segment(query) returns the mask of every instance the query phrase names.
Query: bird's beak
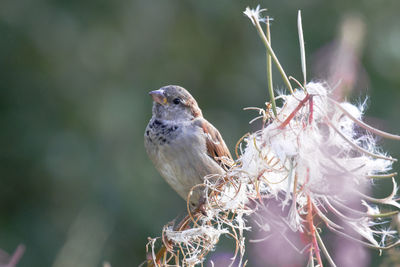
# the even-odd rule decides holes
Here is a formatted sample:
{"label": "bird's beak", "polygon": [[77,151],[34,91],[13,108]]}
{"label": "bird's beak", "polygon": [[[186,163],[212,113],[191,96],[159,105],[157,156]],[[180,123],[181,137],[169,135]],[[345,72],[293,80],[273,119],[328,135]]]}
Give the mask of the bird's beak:
{"label": "bird's beak", "polygon": [[149,92],[150,96],[153,98],[153,101],[162,105],[165,105],[167,103],[167,99],[164,94],[163,90],[159,90],[161,89],[157,90],[156,90]]}

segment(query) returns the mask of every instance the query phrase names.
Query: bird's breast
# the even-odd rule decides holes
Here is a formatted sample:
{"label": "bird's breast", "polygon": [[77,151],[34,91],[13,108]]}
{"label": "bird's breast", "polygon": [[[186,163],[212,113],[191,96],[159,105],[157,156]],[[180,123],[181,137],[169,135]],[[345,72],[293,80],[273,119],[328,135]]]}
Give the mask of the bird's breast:
{"label": "bird's breast", "polygon": [[[145,143],[147,152],[160,173],[175,191],[185,199],[188,193],[193,186],[202,183],[205,176],[209,174],[219,174],[223,173],[223,169],[207,154],[204,134],[201,128],[190,123],[170,124],[156,120],[149,124],[145,134]],[[193,197],[198,198],[199,194]]]}

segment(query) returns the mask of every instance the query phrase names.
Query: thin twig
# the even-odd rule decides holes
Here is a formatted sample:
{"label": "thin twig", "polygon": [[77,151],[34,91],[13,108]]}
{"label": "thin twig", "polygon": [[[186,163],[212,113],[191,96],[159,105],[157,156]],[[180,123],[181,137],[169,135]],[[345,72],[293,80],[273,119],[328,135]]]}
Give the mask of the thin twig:
{"label": "thin twig", "polygon": [[[275,118],[277,117],[276,105],[274,93],[272,75],[272,61],[270,53],[269,54],[267,50],[267,74],[268,88],[271,104],[272,104],[272,108]],[[267,15],[266,22],[266,34],[269,44],[271,44],[270,27],[270,21],[268,16]]]}
{"label": "thin twig", "polygon": [[391,178],[397,175],[399,173],[395,172],[393,173],[381,175],[367,175],[366,178],[375,179],[380,179]]}
{"label": "thin twig", "polygon": [[356,118],[349,112],[339,103],[334,100],[330,98],[327,98],[333,103],[345,114],[358,125],[363,128],[375,134],[383,137],[389,139],[400,140],[400,136],[388,133],[375,128],[361,121]]}
{"label": "thin twig", "polygon": [[319,242],[320,247],[326,258],[332,267],[336,267],[336,265],[330,255],[323,242],[323,241],[318,232],[318,229],[317,231],[316,229],[315,234],[317,238],[318,244]]}
{"label": "thin twig", "polygon": [[395,215],[399,214],[399,211],[393,211],[389,212],[383,213],[368,215],[368,216],[372,218],[380,218],[391,217]]}
{"label": "thin twig", "polygon": [[299,39],[300,50],[301,60],[301,64],[303,75],[303,84],[305,88],[306,82],[306,64],[305,49],[303,31],[302,25],[301,10],[299,10],[298,13],[298,18],[297,22]]}
{"label": "thin twig", "polygon": [[293,94],[293,90],[289,80],[286,74],[277,57],[272,49],[270,44],[262,29],[260,24],[257,18],[253,17],[252,17],[254,24],[256,27],[258,33],[266,48],[268,52],[271,56],[277,68],[280,73],[285,84],[288,88],[291,94]]}
{"label": "thin twig", "polygon": [[307,94],[306,95],[300,102],[296,107],[285,120],[278,128],[278,129],[282,129],[286,127],[290,122],[296,114],[305,104],[310,98],[313,95]]}
{"label": "thin twig", "polygon": [[372,157],[377,158],[393,161],[397,161],[397,159],[384,156],[383,155],[375,154],[361,147],[356,144],[351,140],[347,137],[338,129],[328,120],[330,119],[326,119],[327,124],[333,128],[343,139],[355,149],[359,151]]}

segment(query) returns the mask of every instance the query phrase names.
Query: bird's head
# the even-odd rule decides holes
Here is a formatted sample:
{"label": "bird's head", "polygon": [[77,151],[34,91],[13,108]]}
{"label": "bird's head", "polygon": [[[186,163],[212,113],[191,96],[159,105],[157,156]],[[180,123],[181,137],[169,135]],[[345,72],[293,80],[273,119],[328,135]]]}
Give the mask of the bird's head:
{"label": "bird's head", "polygon": [[187,90],[179,86],[173,85],[168,85],[156,90],[149,93],[152,97],[154,102],[153,107],[153,116],[159,119],[176,121],[189,120],[202,116],[202,113],[196,101]]}

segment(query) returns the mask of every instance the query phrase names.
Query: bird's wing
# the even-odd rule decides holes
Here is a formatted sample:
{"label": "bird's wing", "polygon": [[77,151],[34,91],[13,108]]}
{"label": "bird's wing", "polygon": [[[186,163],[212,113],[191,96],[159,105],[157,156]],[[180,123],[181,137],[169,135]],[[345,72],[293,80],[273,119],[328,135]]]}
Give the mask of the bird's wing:
{"label": "bird's wing", "polygon": [[233,161],[232,157],[229,150],[226,145],[219,132],[213,125],[203,118],[197,118],[195,123],[202,128],[205,135],[207,152],[210,157],[215,160],[218,164],[222,165],[226,168],[229,168]]}

